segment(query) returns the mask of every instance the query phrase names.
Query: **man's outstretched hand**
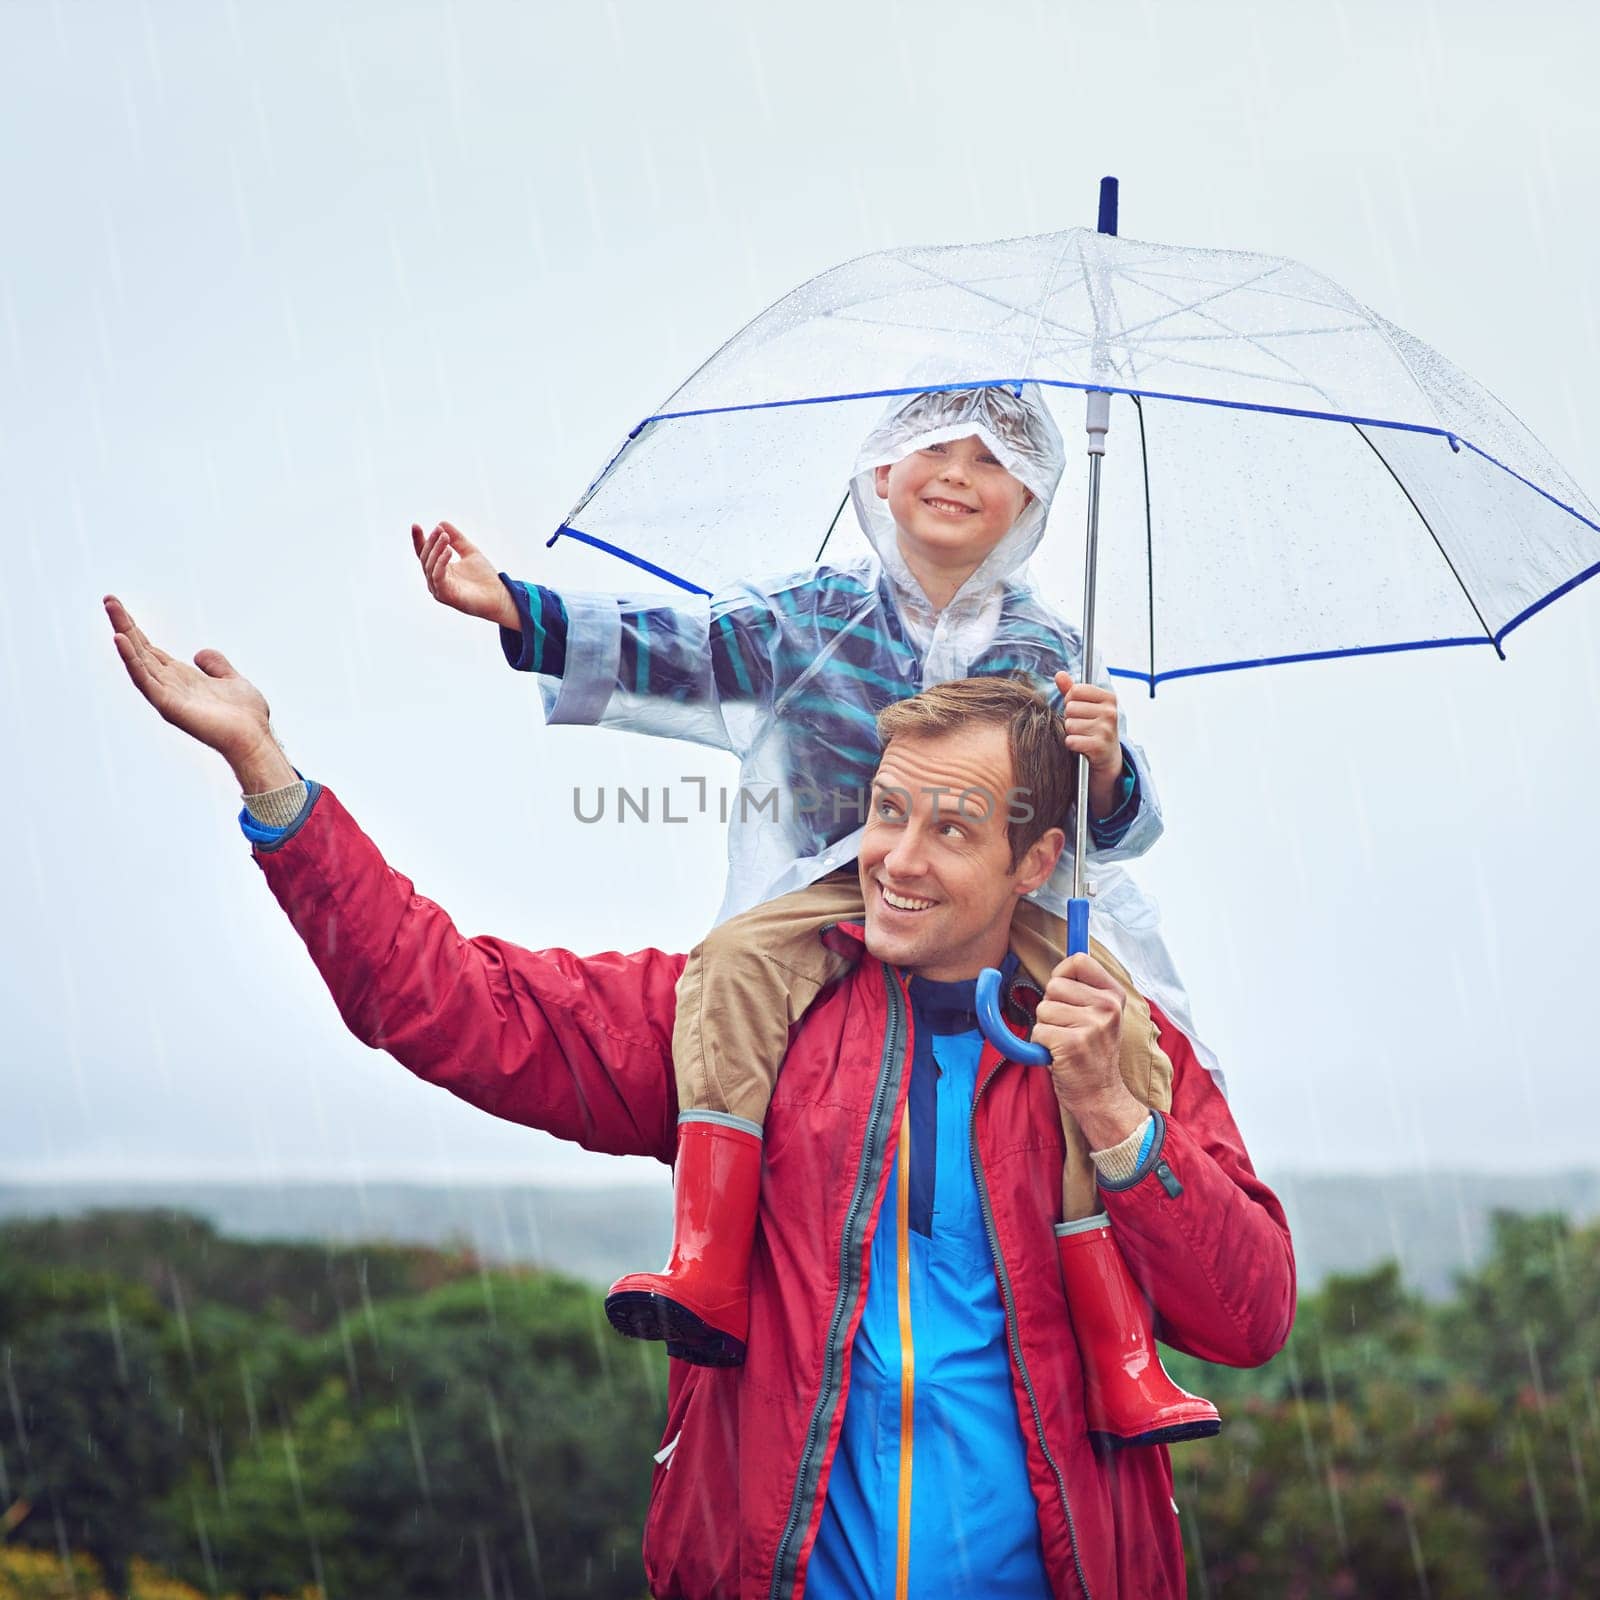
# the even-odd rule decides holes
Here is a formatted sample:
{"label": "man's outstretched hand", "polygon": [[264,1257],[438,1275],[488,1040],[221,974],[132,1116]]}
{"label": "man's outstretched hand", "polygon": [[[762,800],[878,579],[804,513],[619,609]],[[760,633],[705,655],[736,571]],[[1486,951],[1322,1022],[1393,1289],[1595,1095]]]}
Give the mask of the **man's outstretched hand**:
{"label": "man's outstretched hand", "polygon": [[103,602],[113,629],[115,646],[136,688],[166,721],[218,752],[229,762],[244,794],[260,793],[296,782],[296,774],[271,733],[268,704],[259,691],[214,648],[198,651],[192,667],[151,643],[117,597],[108,595]]}

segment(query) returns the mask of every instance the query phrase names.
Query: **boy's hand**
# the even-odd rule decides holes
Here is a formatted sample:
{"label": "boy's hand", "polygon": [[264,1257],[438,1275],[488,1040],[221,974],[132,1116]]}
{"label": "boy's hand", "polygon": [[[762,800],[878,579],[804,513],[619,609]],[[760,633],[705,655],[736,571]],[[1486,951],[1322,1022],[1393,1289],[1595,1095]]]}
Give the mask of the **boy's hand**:
{"label": "boy's hand", "polygon": [[1117,700],[1113,691],[1091,683],[1078,685],[1065,670],[1055,674],[1055,682],[1063,697],[1067,748],[1075,754],[1088,755],[1090,766],[1089,798],[1092,817],[1108,816],[1117,805],[1117,790],[1124,764],[1119,732]]}
{"label": "boy's hand", "polygon": [[423,569],[429,593],[441,603],[466,614],[482,618],[514,631],[521,629],[517,608],[492,563],[452,525],[444,521],[425,537],[420,525],[412,524],[413,547]]}

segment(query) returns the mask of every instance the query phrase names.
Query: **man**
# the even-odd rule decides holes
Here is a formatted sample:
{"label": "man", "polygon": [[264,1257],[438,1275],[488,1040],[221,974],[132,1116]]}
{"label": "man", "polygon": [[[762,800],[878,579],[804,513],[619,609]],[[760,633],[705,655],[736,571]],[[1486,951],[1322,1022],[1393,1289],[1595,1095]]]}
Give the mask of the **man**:
{"label": "man", "polygon": [[[666,1427],[644,1537],[651,1591],[659,1597],[942,1595],[1180,1597],[1183,1553],[1164,1447],[1107,1448],[1100,1395],[1087,1383],[1073,1322],[1079,1255],[1114,1238],[1171,1343],[1212,1361],[1257,1365],[1281,1347],[1293,1314],[1293,1261],[1281,1207],[1255,1176],[1224,1101],[1180,1033],[1151,1011],[1173,1070],[1170,1114],[1145,1111],[1118,1070],[1125,995],[1091,956],[1063,961],[1041,1000],[1012,985],[1013,1004],[1037,1000],[1034,1036],[1053,1056],[1049,1072],[1003,1063],[971,1030],[971,979],[1005,960],[1015,904],[1050,874],[1062,831],[1022,817],[1029,794],[1063,794],[1041,762],[1066,764],[1059,727],[1030,690],[993,679],[943,687],[891,708],[860,864],[865,920],[830,930],[848,969],[796,1026],[767,1120],[759,1216],[750,1265],[748,1356],[740,1369],[671,1364]],[[263,697],[212,650],[189,667],[151,646],[116,600],[107,599],[118,650],[137,687],[165,718],[227,758],[245,794],[256,858],[356,1036],[485,1110],[603,1151],[672,1158],[677,1136],[670,1043],[681,958],[655,951],[585,958],[460,936],[446,915],[391,869],[330,792],[302,782],[273,741]],[[1071,1110],[1095,1151],[1108,1222],[1060,1238],[1061,1107]],[[1148,1367],[1150,1351],[1130,1337],[1128,1366]]]}

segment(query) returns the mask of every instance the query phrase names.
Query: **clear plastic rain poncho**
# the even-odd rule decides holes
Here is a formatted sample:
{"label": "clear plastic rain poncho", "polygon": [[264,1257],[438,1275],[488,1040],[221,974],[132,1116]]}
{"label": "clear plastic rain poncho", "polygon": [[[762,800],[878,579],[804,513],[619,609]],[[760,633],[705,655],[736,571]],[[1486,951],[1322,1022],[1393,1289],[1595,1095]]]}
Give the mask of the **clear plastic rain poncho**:
{"label": "clear plastic rain poncho", "polygon": [[[731,752],[741,760],[738,792],[725,801],[730,869],[721,918],[801,887],[856,858],[877,746],[873,725],[879,709],[933,684],[974,675],[1022,673],[1055,699],[1054,672],[1081,673],[1081,631],[1042,601],[1025,579],[1025,565],[1042,538],[1066,457],[1060,432],[1035,391],[988,388],[898,395],[860,446],[848,490],[870,551],[786,576],[738,582],[707,596],[562,595],[568,618],[564,674],[540,679],[549,722],[590,724],[693,741]],[[1026,507],[949,603],[937,612],[910,571],[885,501],[874,489],[875,470],[935,444],[976,435],[1031,495]],[[1127,832],[1107,850],[1092,850],[1097,936],[1147,993],[1191,1032],[1187,1003],[1159,935],[1155,907],[1113,862],[1143,853],[1162,831],[1159,802],[1146,760],[1122,720],[1125,750],[1137,770],[1141,804]],[[1034,898],[1060,914],[1072,890],[1071,846],[1054,876]]]}

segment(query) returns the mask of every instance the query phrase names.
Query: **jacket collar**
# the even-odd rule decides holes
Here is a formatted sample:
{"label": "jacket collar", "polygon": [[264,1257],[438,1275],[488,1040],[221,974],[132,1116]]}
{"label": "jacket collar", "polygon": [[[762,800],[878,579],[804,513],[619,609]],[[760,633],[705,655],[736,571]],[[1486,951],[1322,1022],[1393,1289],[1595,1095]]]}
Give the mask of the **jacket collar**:
{"label": "jacket collar", "polygon": [[[1044,996],[1038,986],[1012,958],[1006,964],[1010,977],[1002,1000],[1008,1019],[1026,1030],[1032,1027],[1038,1005]],[[841,921],[823,928],[819,935],[826,947],[855,968],[867,955],[864,925],[858,921]]]}

